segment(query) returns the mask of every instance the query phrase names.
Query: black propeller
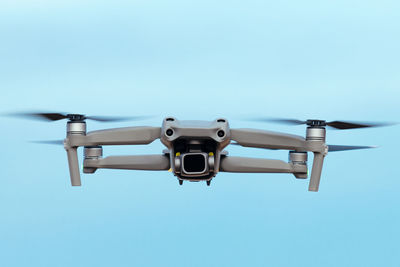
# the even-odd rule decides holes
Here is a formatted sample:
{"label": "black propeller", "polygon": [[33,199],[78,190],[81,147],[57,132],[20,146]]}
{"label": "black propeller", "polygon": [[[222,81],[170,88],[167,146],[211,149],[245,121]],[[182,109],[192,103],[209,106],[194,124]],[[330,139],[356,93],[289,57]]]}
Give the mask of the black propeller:
{"label": "black propeller", "polygon": [[64,140],[39,140],[35,141],[30,141],[30,143],[41,144],[57,145],[62,145],[64,144]]}
{"label": "black propeller", "polygon": [[134,116],[124,117],[96,116],[87,116],[83,114],[78,114],[56,113],[52,113],[32,112],[28,112],[24,113],[13,113],[8,115],[14,116],[44,120],[51,121],[56,121],[65,119],[69,119],[71,121],[83,121],[87,119],[102,122],[114,122],[130,120],[139,120],[144,119],[149,117],[147,116]]}
{"label": "black propeller", "polygon": [[378,148],[375,146],[353,146],[335,145],[328,145],[328,151],[331,152],[343,151],[354,150],[365,149]]}
{"label": "black propeller", "polygon": [[[328,147],[328,151],[331,152],[335,152],[352,150],[369,149],[374,148],[378,148],[375,146],[356,146],[338,145],[327,145]],[[230,145],[241,146],[239,143],[235,142],[231,142]],[[268,149],[271,150],[277,150],[275,149]]]}
{"label": "black propeller", "polygon": [[291,125],[297,125],[320,126],[328,126],[339,130],[354,129],[363,128],[378,127],[394,125],[394,123],[378,122],[379,123],[373,122],[360,122],[338,121],[332,121],[328,122],[323,120],[305,120],[305,121],[294,119],[272,118],[260,118],[255,121],[268,122],[272,122]]}

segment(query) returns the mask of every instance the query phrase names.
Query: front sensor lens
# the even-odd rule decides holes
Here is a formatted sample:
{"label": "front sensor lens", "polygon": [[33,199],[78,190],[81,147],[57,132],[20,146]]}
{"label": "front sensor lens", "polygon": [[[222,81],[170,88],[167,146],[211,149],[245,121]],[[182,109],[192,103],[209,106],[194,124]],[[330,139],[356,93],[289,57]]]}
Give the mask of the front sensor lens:
{"label": "front sensor lens", "polygon": [[217,133],[218,137],[220,137],[221,138],[225,136],[225,132],[223,130],[219,130]]}
{"label": "front sensor lens", "polygon": [[172,129],[168,129],[166,132],[167,137],[168,136],[172,136],[173,134],[173,130]]}

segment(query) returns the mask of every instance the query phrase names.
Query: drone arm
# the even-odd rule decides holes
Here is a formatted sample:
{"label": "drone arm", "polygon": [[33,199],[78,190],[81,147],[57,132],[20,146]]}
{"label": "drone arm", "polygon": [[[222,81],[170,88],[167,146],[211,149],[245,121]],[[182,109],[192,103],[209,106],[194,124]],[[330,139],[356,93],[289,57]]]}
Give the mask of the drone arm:
{"label": "drone arm", "polygon": [[296,165],[279,160],[275,160],[255,158],[237,157],[231,157],[227,156],[221,158],[220,172],[226,172],[249,173],[307,173],[307,165]]}
{"label": "drone arm", "polygon": [[[231,132],[231,139],[235,141],[240,145],[247,147],[265,148],[274,149],[286,149],[298,151],[312,151],[314,154],[314,158],[309,187],[309,191],[318,191],[324,159],[327,153],[327,147],[324,141],[313,141],[315,140],[306,141],[303,137],[278,133],[252,129],[233,129]],[[241,167],[246,168],[246,165]]]}
{"label": "drone arm", "polygon": [[[77,153],[77,148],[80,146],[117,145],[133,145],[148,144],[159,138],[161,133],[161,128],[157,127],[128,127],[124,128],[121,128],[89,132],[86,135],[82,134],[68,134],[64,142],[64,146],[67,152],[71,183],[74,186],[80,186],[81,184],[80,174]],[[136,165],[146,167],[146,161],[142,162],[143,163],[137,162]]]}
{"label": "drone arm", "polygon": [[162,155],[137,155],[133,156],[110,156],[105,158],[93,159],[84,159],[84,168],[91,168],[95,170],[99,168],[110,169],[116,169],[139,170],[151,170],[155,171],[168,170],[170,167],[170,160],[168,156]]}
{"label": "drone arm", "polygon": [[303,151],[307,148],[306,141],[303,137],[299,136],[267,131],[254,129],[230,129],[231,139],[235,141],[240,145],[246,147],[264,148],[271,149],[279,149],[298,150]]}
{"label": "drone arm", "polygon": [[85,146],[108,145],[135,145],[148,144],[159,138],[161,134],[161,127],[125,127],[127,128],[122,128],[102,130],[97,131],[89,132],[85,135],[69,135],[67,138],[69,142],[70,146]]}

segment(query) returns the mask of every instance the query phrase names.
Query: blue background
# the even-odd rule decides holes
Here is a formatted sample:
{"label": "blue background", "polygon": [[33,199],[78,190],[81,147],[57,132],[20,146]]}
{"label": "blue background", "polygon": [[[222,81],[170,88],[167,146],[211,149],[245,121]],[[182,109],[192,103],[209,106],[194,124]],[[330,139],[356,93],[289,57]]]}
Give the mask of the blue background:
{"label": "blue background", "polygon": [[[221,116],[228,118],[232,127],[254,127],[303,135],[306,128],[247,122],[246,118],[254,116],[390,121],[399,121],[400,48],[399,1],[310,1],[177,1],[47,1],[3,0],[0,4],[0,112],[35,110],[78,112],[96,115],[153,115],[157,117],[140,122],[104,124],[88,122],[88,130],[135,125],[160,125],[163,117],[173,115],[180,119],[214,119]],[[328,132],[328,144],[379,145],[378,149],[328,154],[319,193],[307,192],[308,180],[298,180],[288,174],[236,174],[220,173],[209,188],[203,183],[186,183],[181,187],[171,173],[157,172],[100,170],[95,175],[82,175],[83,187],[70,187],[66,155],[62,147],[32,144],[31,140],[63,139],[65,135],[65,121],[50,123],[1,117],[0,266],[400,266],[400,232],[398,150],[399,127]],[[157,140],[149,146],[104,148],[104,155],[159,153],[163,148]],[[230,155],[256,156],[286,160],[288,152],[229,147]]]}

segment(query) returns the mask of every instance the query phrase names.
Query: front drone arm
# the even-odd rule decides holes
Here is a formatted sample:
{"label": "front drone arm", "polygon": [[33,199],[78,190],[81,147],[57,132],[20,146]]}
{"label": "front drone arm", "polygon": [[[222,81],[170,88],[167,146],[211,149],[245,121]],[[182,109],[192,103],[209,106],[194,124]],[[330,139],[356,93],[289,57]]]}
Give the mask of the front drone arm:
{"label": "front drone arm", "polygon": [[85,135],[71,134],[67,136],[67,141],[70,146],[74,146],[76,147],[81,146],[114,145],[135,145],[148,144],[159,138],[161,134],[161,127],[127,127],[125,128],[121,128],[102,130],[90,132]]}

